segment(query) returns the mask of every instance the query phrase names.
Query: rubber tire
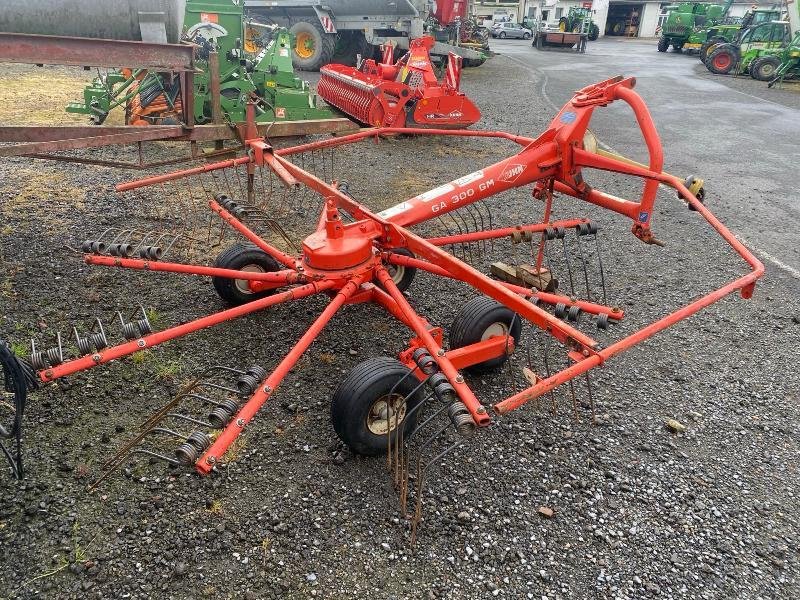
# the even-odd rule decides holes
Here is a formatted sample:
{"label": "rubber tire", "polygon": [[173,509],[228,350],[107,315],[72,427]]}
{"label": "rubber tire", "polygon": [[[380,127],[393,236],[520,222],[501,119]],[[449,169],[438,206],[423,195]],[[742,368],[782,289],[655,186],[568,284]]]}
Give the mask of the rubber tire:
{"label": "rubber tire", "polygon": [[683,43],[679,44],[672,44],[673,50],[676,53],[682,53]]}
{"label": "rubber tire", "polygon": [[[777,69],[781,62],[777,56],[768,55],[770,56],[761,56],[752,61],[750,65],[750,74],[755,80],[766,82],[771,80],[775,75]],[[771,72],[767,75],[761,74],[761,68],[765,65],[773,65]]]}
{"label": "rubber tire", "polygon": [[[339,438],[356,453],[368,456],[378,455],[387,451],[388,435],[380,436],[370,431],[366,425],[366,419],[375,400],[390,392],[401,379],[406,377],[394,390],[407,397],[419,384],[419,380],[413,375],[405,377],[411,370],[396,359],[386,357],[375,357],[360,363],[343,378],[332,396],[331,409],[331,419],[334,430]],[[409,412],[424,398],[418,390],[413,396],[407,398],[405,418],[401,425],[406,436],[416,424],[419,410],[409,417]]]}
{"label": "rubber tire", "polygon": [[486,58],[478,59],[472,59],[464,58],[462,64],[463,67],[470,68],[478,67],[485,63]]}
{"label": "rubber tire", "polygon": [[659,53],[660,52],[666,52],[668,49],[670,44],[668,38],[662,37],[659,40],[657,48]]}
{"label": "rubber tire", "polygon": [[303,70],[317,71],[323,65],[330,63],[335,51],[336,43],[336,35],[326,33],[318,22],[306,21],[298,21],[292,25],[289,31],[294,36],[301,31],[310,34],[314,41],[316,51],[310,58],[303,58],[299,56],[292,49],[292,61],[295,68]]}
{"label": "rubber tire", "polygon": [[712,40],[708,40],[702,44],[699,53],[699,57],[701,62],[705,63],[708,57],[708,51],[711,47],[728,42],[723,38],[713,38]]}
{"label": "rubber tire", "polygon": [[[520,339],[522,324],[520,317],[514,312],[495,300],[485,296],[479,296],[466,303],[456,316],[451,326],[449,334],[449,343],[451,349],[461,348],[481,341],[482,336],[491,325],[499,322],[508,326],[516,347]],[[467,371],[474,373],[481,373],[495,369],[503,365],[509,359],[505,355],[466,367]]]}
{"label": "rubber tire", "polygon": [[[395,280],[394,275],[392,278],[400,291],[403,292],[410,287],[414,279],[417,269],[414,267],[406,267],[398,265],[392,265],[395,269],[402,270],[402,274],[399,280]],[[411,251],[406,248],[393,248],[390,252],[412,258],[417,258]],[[380,284],[376,282],[379,287],[383,288]]]}
{"label": "rubber tire", "polygon": [[[220,268],[240,270],[249,265],[257,265],[267,272],[281,271],[281,267],[275,259],[254,245],[240,243],[232,246],[220,253],[215,261],[214,266]],[[245,293],[237,288],[234,279],[219,277],[212,277],[212,283],[217,293],[224,302],[232,306],[237,306],[273,294],[277,290],[270,290],[258,293]]]}
{"label": "rubber tire", "polygon": [[529,33],[524,33],[523,35],[523,39],[525,40],[529,40],[531,38],[531,34]]}
{"label": "rubber tire", "polygon": [[596,24],[592,23],[588,34],[588,40],[591,41],[595,41],[598,39],[599,35],[599,28]]}
{"label": "rubber tire", "polygon": [[[721,44],[714,49],[707,58],[706,66],[711,73],[724,75],[728,74],[733,70],[739,60],[739,53],[737,47],[731,44]],[[715,58],[723,53],[727,53],[731,55],[731,59],[728,69],[718,67],[714,64]]]}
{"label": "rubber tire", "polygon": [[501,31],[498,35],[499,38],[501,39],[505,39],[506,37],[506,33],[503,31]]}

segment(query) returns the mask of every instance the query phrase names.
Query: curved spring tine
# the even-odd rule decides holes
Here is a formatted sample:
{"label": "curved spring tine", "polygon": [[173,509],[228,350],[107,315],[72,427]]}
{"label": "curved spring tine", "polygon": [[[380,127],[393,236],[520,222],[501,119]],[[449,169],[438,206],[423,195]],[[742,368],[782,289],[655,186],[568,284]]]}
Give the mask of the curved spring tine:
{"label": "curved spring tine", "polygon": [[168,413],[166,416],[189,422],[209,429],[213,429],[213,427],[210,423],[185,415],[178,413]]}
{"label": "curved spring tine", "polygon": [[580,235],[577,235],[577,230],[576,233],[577,244],[579,248],[579,253],[581,261],[584,274],[584,278],[587,294],[587,300],[592,301],[592,296],[589,281],[588,268],[586,260],[583,246],[583,242]]}
{"label": "curved spring tine", "polygon": [[[470,229],[469,224],[464,217],[463,212],[459,210],[460,211],[455,211],[450,214],[454,221],[456,216],[460,218],[464,225],[464,233],[470,233]],[[462,251],[469,254],[469,262],[473,261],[471,244],[470,242],[466,242],[462,244]],[[464,254],[466,261],[466,254]]]}
{"label": "curved spring tine", "polygon": [[[391,418],[389,410],[387,406],[387,467],[391,469],[392,464],[391,461],[391,444],[392,432],[390,420]],[[415,366],[414,370],[410,370],[393,385],[387,397],[393,396],[398,386],[414,373],[419,368]],[[413,394],[406,395],[406,399]],[[415,393],[418,388],[413,391]]]}
{"label": "curved spring tine", "polygon": [[561,239],[564,258],[569,278],[570,283],[570,287],[572,295],[575,296],[575,291],[573,277],[571,267],[571,263],[566,243],[566,236]]}
{"label": "curved spring tine", "polygon": [[210,387],[216,389],[223,390],[221,391],[226,391],[235,395],[241,395],[240,391],[236,389],[225,386],[208,381],[202,381],[198,383],[198,387]]}
{"label": "curved spring tine", "polygon": [[[470,216],[474,225],[474,232],[481,231],[481,230],[475,217],[469,205],[464,205],[464,212]],[[480,243],[478,243],[476,252],[477,251],[479,255],[481,252]],[[470,242],[470,248],[472,245]]]}
{"label": "curved spring tine", "polygon": [[608,304],[604,272],[598,236],[597,232],[594,234],[596,250],[598,262],[600,279],[603,297],[603,304]]}
{"label": "curved spring tine", "polygon": [[174,466],[180,466],[180,462],[176,459],[150,450],[138,448],[131,451],[130,454],[141,454],[153,457],[164,461]]}
{"label": "curved spring tine", "polygon": [[417,488],[415,508],[415,513],[412,522],[411,544],[413,545],[416,540],[417,527],[422,515],[422,498],[424,478],[429,466],[446,454],[456,446],[462,443],[459,439],[444,451],[435,457],[422,468],[421,463],[422,456],[425,448],[447,430],[451,425],[449,419],[445,426],[423,443],[419,450],[416,465],[416,472]]}
{"label": "curved spring tine", "polygon": [[231,372],[240,375],[245,373],[245,371],[230,367],[222,365],[213,365],[201,372],[201,376],[205,376],[211,373],[219,371],[226,372]]}
{"label": "curved spring tine", "polygon": [[[395,436],[395,453],[392,452],[392,432],[389,412],[387,409],[387,465],[394,474],[394,479],[395,485],[399,485],[400,481],[399,473],[400,453],[402,452],[403,436],[404,427],[397,427]],[[406,399],[415,395],[422,387],[426,385],[432,375],[429,375],[416,386],[406,397]],[[416,371],[419,367],[417,366],[394,385],[388,396],[391,397],[399,384]],[[409,419],[416,411],[427,399],[427,397],[411,410],[407,411],[405,418]],[[394,456],[394,465],[392,460]]]}

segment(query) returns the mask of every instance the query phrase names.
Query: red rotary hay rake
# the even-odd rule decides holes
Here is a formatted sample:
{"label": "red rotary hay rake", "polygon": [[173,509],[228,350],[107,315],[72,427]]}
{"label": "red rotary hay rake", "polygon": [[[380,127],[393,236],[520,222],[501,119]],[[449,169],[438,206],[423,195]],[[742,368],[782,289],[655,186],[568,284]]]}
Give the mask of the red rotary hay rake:
{"label": "red rotary hay rake", "polygon": [[[574,397],[575,378],[584,377],[591,400],[590,369],[737,290],[748,299],[764,267],[677,178],[663,173],[661,145],[645,103],[632,89],[636,81],[619,77],[583,88],[565,105],[542,135],[535,139],[501,132],[381,128],[275,151],[262,139],[251,139],[249,156],[117,186],[119,190],[155,189],[167,182],[199,181],[212,218],[246,240],[221,252],[213,266],[166,261],[163,248],[193,237],[185,231],[159,234],[134,230],[113,230],[83,245],[85,263],[92,265],[213,277],[215,290],[232,307],[161,331],[154,331],[144,312],[118,319],[127,342],[110,346],[100,320],[85,337],[74,331],[79,356],[67,360],[59,337],[58,347],[32,353],[30,360],[39,383],[49,383],[223,322],[317,294],[331,298],[325,309],[271,372],[255,367],[242,371],[218,368],[190,386],[148,422],[126,451],[152,433],[182,440],[173,458],[144,450],[174,463],[191,464],[202,475],[210,473],[265,403],[275,395],[283,379],[343,305],[374,302],[413,331],[413,338],[397,358],[372,358],[358,365],[338,385],[331,402],[333,427],[341,440],[360,454],[386,453],[404,513],[414,490],[413,530],[419,521],[425,473],[468,435],[566,383]],[[608,305],[604,293],[592,293],[586,278],[587,299],[578,299],[572,271],[570,297],[491,279],[443,248],[509,238],[515,241],[542,238],[535,255],[538,276],[543,276],[556,255],[571,230],[579,247],[584,276],[588,259],[600,258],[588,243],[598,231],[587,219],[550,220],[554,192],[564,193],[632,220],[632,233],[645,243],[660,244],[650,229],[658,184],[672,186],[751,267],[751,271],[605,347],[575,326],[582,315],[602,330],[626,317],[620,309]],[[522,150],[510,157],[376,213],[353,198],[344,184],[333,181],[334,154],[320,159],[320,152],[399,133],[500,138],[516,143]],[[634,112],[650,155],[647,167],[586,151],[583,143],[594,109],[618,100],[627,103]],[[442,328],[420,316],[404,293],[417,271],[462,282],[481,295],[464,304],[449,331],[449,349]],[[537,370],[529,359],[521,374],[527,383],[488,405],[477,398],[471,373],[485,373],[511,362],[518,348],[523,324],[562,356]],[[492,195],[528,185],[545,207],[542,221],[500,228],[488,213],[477,210]],[[638,201],[625,200],[592,188],[583,180],[584,169],[599,169],[643,179],[643,191]],[[286,251],[253,230],[259,226],[285,241],[291,214],[309,213],[309,198],[322,205],[312,233],[296,249],[286,240]],[[470,219],[482,227],[423,238],[413,227],[468,208]],[[24,402],[27,365],[0,346],[7,391]],[[212,406],[206,420],[177,413],[177,402],[191,399]],[[207,180],[234,182],[226,195],[214,190]],[[217,434],[179,431],[188,424],[219,430]],[[6,436],[19,432],[19,423],[1,432]],[[212,390],[228,394],[222,401],[211,398]],[[267,175],[270,185],[250,185]],[[242,200],[229,197],[239,185]],[[223,382],[227,375],[236,380],[235,388]],[[181,425],[161,425],[168,416]],[[309,171],[322,169],[321,178]]]}
{"label": "red rotary hay rake", "polygon": [[459,90],[462,61],[460,56],[450,52],[443,81],[439,82],[434,72],[429,53],[436,41],[429,35],[411,40],[409,51],[393,63],[393,47],[387,46],[380,64],[369,58],[357,68],[339,64],[329,64],[320,69],[320,78],[317,88],[318,94],[328,103],[338,108],[353,118],[369,126],[380,127],[430,126],[435,127],[468,127],[480,119],[480,110]]}

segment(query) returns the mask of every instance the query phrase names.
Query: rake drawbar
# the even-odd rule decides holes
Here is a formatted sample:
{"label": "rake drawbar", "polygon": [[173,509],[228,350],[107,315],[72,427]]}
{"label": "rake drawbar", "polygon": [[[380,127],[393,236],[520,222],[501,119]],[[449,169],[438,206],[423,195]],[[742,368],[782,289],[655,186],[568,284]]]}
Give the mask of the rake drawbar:
{"label": "rake drawbar", "polygon": [[[272,268],[260,270],[178,263],[146,257],[105,256],[89,247],[83,259],[90,265],[206,276],[218,281],[236,280],[240,293],[253,295],[231,308],[158,332],[141,327],[135,338],[118,345],[98,347],[82,356],[68,359],[60,352],[44,353],[36,375],[45,384],[226,321],[320,293],[330,297],[328,305],[279,364],[256,383],[243,403],[228,410],[216,437],[197,435],[186,441],[198,452],[194,467],[201,475],[211,472],[314,340],[344,305],[373,302],[411,329],[413,337],[398,357],[355,369],[333,396],[332,413],[334,428],[343,441],[362,454],[387,452],[405,499],[409,479],[417,479],[419,503],[426,466],[417,461],[417,478],[408,476],[412,466],[403,444],[416,435],[418,415],[436,405],[434,413],[446,415],[446,425],[463,437],[563,384],[573,385],[573,380],[622,352],[737,290],[748,299],[765,268],[677,178],[663,173],[661,144],[645,103],[633,90],[635,79],[618,77],[580,89],[555,117],[546,131],[536,139],[499,132],[404,128],[380,128],[279,150],[258,139],[248,141],[251,151],[247,157],[124,184],[117,190],[127,190],[231,167],[232,163],[270,169],[287,188],[301,186],[324,199],[317,226],[294,255],[280,250],[246,225],[244,214],[228,197],[207,198],[209,210],[269,258]],[[749,266],[751,271],[606,347],[573,325],[581,312],[611,323],[625,318],[623,311],[604,302],[545,292],[495,280],[443,249],[450,244],[535,234],[559,240],[569,228],[579,236],[597,233],[590,222],[582,218],[552,221],[549,216],[555,190],[630,218],[634,236],[649,244],[660,244],[650,228],[658,184],[669,185],[704,218]],[[375,213],[333,182],[324,181],[290,160],[297,154],[399,134],[487,137],[511,140],[522,147],[517,154]],[[521,320],[565,348],[568,367],[551,372],[525,374],[529,386],[489,406],[480,401],[464,372],[501,364],[516,350]],[[527,186],[545,202],[545,220],[512,227],[424,238],[409,227],[479,202],[506,190]],[[482,295],[458,327],[461,343],[446,345],[443,330],[418,313],[403,292],[408,283],[396,274],[410,268],[464,282]],[[585,151],[583,142],[594,109],[621,99],[632,108],[651,156],[647,167]],[[584,169],[597,169],[642,178],[643,186],[639,200],[621,199],[590,187],[583,178]],[[469,323],[483,323],[481,331],[467,331]],[[422,448],[431,443],[418,434]],[[444,454],[437,452],[428,466]]]}

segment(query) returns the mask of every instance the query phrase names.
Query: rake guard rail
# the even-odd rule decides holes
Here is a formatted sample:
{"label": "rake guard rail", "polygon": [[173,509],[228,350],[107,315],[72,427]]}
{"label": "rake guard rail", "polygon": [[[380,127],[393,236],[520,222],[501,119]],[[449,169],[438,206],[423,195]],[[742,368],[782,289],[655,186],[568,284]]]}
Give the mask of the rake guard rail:
{"label": "rake guard rail", "polygon": [[[486,353],[502,351],[501,345],[482,342],[448,353],[442,348],[441,329],[433,327],[414,310],[384,267],[385,263],[417,267],[434,274],[461,280],[486,295],[495,299],[564,344],[572,365],[493,405],[495,413],[504,414],[594,368],[614,356],[740,289],[742,297],[751,298],[756,280],[764,274],[763,264],[675,177],[662,172],[663,153],[658,135],[644,101],[632,90],[636,80],[617,77],[579,90],[554,118],[546,132],[534,139],[501,132],[381,128],[279,150],[264,149],[263,142],[253,141],[254,151],[248,156],[116,186],[122,191],[238,165],[271,167],[284,182],[300,182],[326,200],[316,232],[307,238],[301,256],[290,256],[265,241],[212,199],[209,208],[246,238],[279,261],[287,269],[271,275],[237,272],[236,278],[250,281],[252,289],[269,289],[283,281],[294,288],[157,333],[40,371],[39,378],[45,382],[96,366],[180,336],[284,302],[320,293],[330,294],[331,302],[195,465],[199,473],[208,473],[340,307],[347,303],[374,301],[411,329],[417,337],[411,343],[428,350],[478,425],[488,425],[491,419],[457,369],[486,360]],[[547,303],[570,302],[591,313],[623,318],[619,309],[530,290],[495,281],[438,247],[453,240],[453,236],[425,239],[406,228],[510,189],[532,184],[535,194],[552,200],[551,190],[567,194],[613,211],[633,220],[632,233],[646,243],[659,243],[650,230],[652,211],[660,182],[674,188],[750,266],[750,272],[604,348],[591,338],[528,300],[534,297]],[[517,154],[409,199],[376,214],[346,194],[287,160],[294,154],[398,134],[488,137],[510,140],[523,147]],[[594,109],[620,99],[631,106],[649,152],[648,168],[585,151],[583,142]],[[582,179],[583,168],[597,169],[643,178],[643,189],[638,203],[595,191]],[[351,264],[342,258],[340,268],[314,266],[321,243],[335,249],[345,234],[352,236],[355,227],[362,232],[354,238],[357,253],[366,248],[365,261]],[[551,225],[547,205],[545,222],[487,231],[471,239],[487,239],[506,236],[522,229],[535,233]],[[227,275],[209,267],[163,264],[160,270],[201,275]],[[140,261],[86,257],[88,263],[131,268],[149,268]],[[346,210],[357,222],[342,226],[338,210]],[[418,258],[409,258],[391,251],[408,247]],[[584,219],[566,220],[577,227]]]}

